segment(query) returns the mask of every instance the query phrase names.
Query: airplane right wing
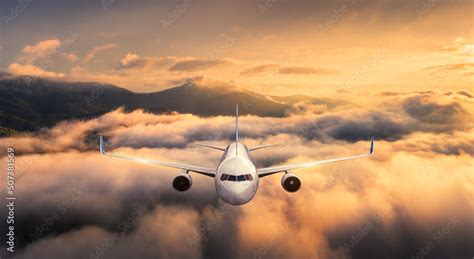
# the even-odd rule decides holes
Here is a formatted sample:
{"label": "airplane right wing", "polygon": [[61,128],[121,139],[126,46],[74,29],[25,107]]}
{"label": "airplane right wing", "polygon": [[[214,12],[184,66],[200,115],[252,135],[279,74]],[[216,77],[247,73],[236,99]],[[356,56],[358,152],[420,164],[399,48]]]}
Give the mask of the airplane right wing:
{"label": "airplane right wing", "polygon": [[99,145],[100,153],[107,156],[123,159],[144,163],[152,164],[179,169],[195,172],[204,175],[211,177],[215,177],[216,171],[215,169],[198,166],[179,163],[156,160],[152,160],[140,158],[121,155],[106,153],[105,149],[102,136],[100,136],[100,141]]}
{"label": "airplane right wing", "polygon": [[331,159],[314,161],[284,165],[272,167],[257,169],[257,173],[260,178],[266,176],[277,173],[291,170],[309,167],[335,162],[348,160],[366,157],[370,156],[373,154],[374,146],[374,139],[372,136],[371,142],[370,149],[368,154],[365,154],[347,157]]}

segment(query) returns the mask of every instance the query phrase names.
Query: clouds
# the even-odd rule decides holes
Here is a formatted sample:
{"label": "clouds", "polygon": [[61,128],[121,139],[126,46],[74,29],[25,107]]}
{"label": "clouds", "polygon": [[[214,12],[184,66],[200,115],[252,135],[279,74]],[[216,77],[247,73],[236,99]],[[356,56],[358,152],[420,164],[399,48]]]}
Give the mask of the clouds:
{"label": "clouds", "polygon": [[419,121],[424,123],[428,123],[438,125],[452,125],[457,123],[461,123],[465,120],[469,118],[467,109],[466,111],[459,102],[453,102],[445,104],[437,102],[433,100],[432,95],[426,96],[422,96],[409,97],[403,104],[403,109],[411,116],[415,118]]}
{"label": "clouds", "polygon": [[448,64],[435,66],[431,66],[424,68],[427,70],[433,71],[433,73],[444,74],[449,73],[460,74],[469,77],[473,75],[474,71],[474,63],[457,63],[455,64]]}
{"label": "clouds", "polygon": [[264,65],[259,65],[242,70],[240,74],[247,76],[252,76],[262,74],[271,71],[281,74],[288,75],[325,75],[337,73],[338,71],[334,70],[317,67],[305,66],[288,66],[273,64],[262,64]]}
{"label": "clouds", "polygon": [[10,64],[8,67],[9,72],[21,75],[29,75],[46,77],[53,78],[62,78],[65,76],[64,73],[55,72],[51,71],[46,71],[44,67],[49,63],[50,56],[54,54],[61,45],[61,41],[55,38],[51,38],[37,42],[36,44],[30,45],[25,46],[21,51],[21,55],[17,58],[15,62]]}
{"label": "clouds", "polygon": [[278,70],[279,73],[284,74],[305,74],[322,75],[335,73],[338,71],[321,68],[309,67],[294,66],[291,66],[287,67],[283,67]]}
{"label": "clouds", "polygon": [[[302,189],[297,194],[288,194],[281,188],[279,175],[261,179],[258,193],[252,202],[242,207],[228,206],[218,200],[211,178],[192,174],[194,186],[186,194],[172,190],[171,181],[179,171],[171,169],[103,157],[97,151],[98,133],[107,136],[107,148],[113,152],[141,157],[185,162],[211,167],[216,165],[222,153],[192,145],[197,140],[224,146],[232,138],[234,118],[223,116],[203,118],[188,114],[155,115],[141,111],[127,112],[116,110],[95,119],[65,122],[33,134],[23,134],[1,139],[0,146],[13,146],[16,151],[18,198],[29,202],[19,204],[16,216],[19,245],[16,257],[21,258],[45,258],[58,257],[81,258],[99,255],[103,258],[207,257],[216,258],[225,253],[231,258],[327,257],[366,258],[368,254],[391,258],[408,258],[418,253],[441,230],[454,218],[457,222],[427,254],[432,257],[454,255],[461,257],[472,254],[468,243],[472,238],[472,193],[474,186],[472,175],[474,136],[471,114],[473,105],[465,95],[455,94],[448,96],[435,92],[380,96],[371,99],[378,102],[363,106],[346,106],[342,109],[329,109],[316,113],[311,110],[281,118],[241,116],[240,123],[242,141],[249,146],[267,143],[287,143],[279,147],[253,152],[254,160],[261,166],[328,158],[367,152],[369,135],[376,135],[376,152],[373,158],[294,171],[302,178]],[[63,202],[75,197],[76,188],[83,193],[52,222],[45,223]],[[44,224],[44,231],[35,237],[31,236]]]}
{"label": "clouds", "polygon": [[209,59],[189,58],[185,58],[187,59],[179,60],[168,70],[173,71],[195,71],[201,69],[205,69],[216,66],[220,65],[229,64],[233,64],[234,62],[228,59],[216,58],[218,59]]}
{"label": "clouds", "polygon": [[131,53],[127,53],[126,56],[121,59],[120,64],[123,69],[134,69],[138,71],[150,72],[155,69],[167,70],[171,72],[189,72],[208,69],[216,66],[223,65],[228,65],[236,63],[230,59],[220,58],[212,59],[206,58],[184,57],[169,56],[161,57],[140,57],[139,55]]}
{"label": "clouds", "polygon": [[278,65],[274,64],[262,64],[264,65],[259,65],[245,69],[239,74],[243,75],[255,75],[260,74],[278,67]]}
{"label": "clouds", "polygon": [[100,45],[93,48],[86,54],[82,61],[86,63],[92,61],[96,56],[99,52],[101,52],[117,47],[117,44],[111,43],[108,44]]}
{"label": "clouds", "polygon": [[58,73],[51,71],[47,71],[41,68],[31,64],[27,64],[23,65],[18,63],[13,63],[9,65],[9,72],[20,75],[29,75],[42,77],[53,78],[63,78],[65,77],[64,73]]}
{"label": "clouds", "polygon": [[463,37],[459,37],[451,42],[451,43],[441,45],[437,50],[437,51],[444,52],[450,52],[455,53],[459,55],[466,56],[474,56],[474,44],[472,44],[466,43],[464,38]]}
{"label": "clouds", "polygon": [[73,53],[67,51],[67,48],[75,41],[76,41],[79,35],[73,31],[66,40],[60,40],[56,38],[52,38],[40,41],[35,44],[25,46],[21,51],[21,54],[16,58],[14,62],[8,65],[8,71],[15,74],[24,75],[28,75],[52,78],[64,78],[66,73],[51,71],[46,71],[54,65],[55,56],[63,56],[64,58],[73,62],[77,60],[77,56]]}
{"label": "clouds", "polygon": [[[318,140],[326,143],[335,140],[351,142],[366,141],[372,136],[389,141],[396,141],[416,132],[451,134],[453,132],[465,130],[472,126],[473,104],[463,95],[446,96],[435,92],[385,96],[364,108],[352,105],[331,107],[323,103],[307,103],[303,106],[299,103],[294,104],[296,112],[282,118],[248,116],[242,118],[241,136],[253,139],[262,139],[286,135],[294,136],[307,140]],[[59,152],[71,149],[83,151],[97,148],[93,139],[98,131],[113,137],[108,141],[110,146],[148,147],[183,148],[195,141],[225,141],[231,138],[233,129],[227,126],[232,124],[233,118],[220,116],[208,119],[187,114],[155,115],[140,111],[125,113],[120,109],[96,119],[92,119],[84,122],[78,121],[63,122],[50,131],[46,131],[34,136],[25,135],[3,139],[5,144],[16,145],[18,152]],[[203,83],[208,87],[213,85]],[[53,141],[43,141],[50,138]],[[171,126],[174,130],[168,131]]]}
{"label": "clouds", "polygon": [[61,45],[61,41],[55,38],[50,38],[52,39],[43,40],[36,43],[37,44],[29,45],[25,46],[21,51],[23,55],[26,55],[20,59],[26,59],[27,60],[29,64],[30,63],[51,54],[54,51]]}

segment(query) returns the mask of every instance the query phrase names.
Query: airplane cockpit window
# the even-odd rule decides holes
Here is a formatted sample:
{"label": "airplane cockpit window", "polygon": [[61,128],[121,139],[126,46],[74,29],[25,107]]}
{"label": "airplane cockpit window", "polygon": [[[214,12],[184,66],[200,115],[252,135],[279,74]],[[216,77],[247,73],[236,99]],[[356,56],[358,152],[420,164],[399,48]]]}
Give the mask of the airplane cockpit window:
{"label": "airplane cockpit window", "polygon": [[252,181],[253,179],[252,175],[249,174],[236,176],[234,175],[222,174],[220,178],[221,181],[231,181],[235,182],[248,181]]}
{"label": "airplane cockpit window", "polygon": [[222,174],[220,180],[223,181],[227,180],[229,175],[226,174]]}

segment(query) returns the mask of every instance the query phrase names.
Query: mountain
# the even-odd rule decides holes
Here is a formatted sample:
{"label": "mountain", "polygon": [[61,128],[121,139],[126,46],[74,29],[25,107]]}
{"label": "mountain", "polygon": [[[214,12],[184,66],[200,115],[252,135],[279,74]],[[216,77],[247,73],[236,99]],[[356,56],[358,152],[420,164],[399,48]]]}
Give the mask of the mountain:
{"label": "mountain", "polygon": [[33,131],[43,127],[50,127],[62,120],[69,119],[85,119],[99,116],[119,107],[123,107],[128,111],[136,109],[142,109],[155,113],[163,113],[175,111],[182,113],[191,113],[201,116],[232,115],[236,112],[233,104],[239,103],[239,113],[263,116],[282,117],[287,115],[292,109],[293,104],[300,101],[337,105],[338,100],[326,100],[302,95],[286,97],[269,97],[222,81],[205,78],[190,80],[180,86],[153,93],[137,93],[109,84],[59,81],[29,76],[19,76],[4,72],[0,72],[0,136],[9,134],[19,131]]}
{"label": "mountain", "polygon": [[26,76],[17,76],[4,72],[0,74],[0,125],[4,131],[8,129],[13,129],[19,131],[31,131],[42,127],[54,125],[57,122],[65,119],[80,118],[85,118],[97,116],[129,102],[129,101],[135,94],[129,91],[112,85],[93,83],[83,83],[54,81],[42,78]]}

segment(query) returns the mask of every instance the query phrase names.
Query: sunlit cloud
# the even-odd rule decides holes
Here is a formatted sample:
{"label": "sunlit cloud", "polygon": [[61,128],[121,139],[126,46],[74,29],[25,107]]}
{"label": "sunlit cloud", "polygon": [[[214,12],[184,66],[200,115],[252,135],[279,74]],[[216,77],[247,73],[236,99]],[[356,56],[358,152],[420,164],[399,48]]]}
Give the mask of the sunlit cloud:
{"label": "sunlit cloud", "polygon": [[44,77],[53,78],[63,78],[66,76],[62,73],[59,73],[51,71],[47,71],[41,68],[31,64],[27,64],[23,65],[18,63],[13,63],[9,65],[9,72],[20,75],[28,75]]}
{"label": "sunlit cloud", "polygon": [[449,44],[441,45],[438,49],[438,51],[447,52],[453,52],[468,56],[473,56],[474,54],[474,44],[472,44],[466,43],[463,37],[461,37],[456,39]]}
{"label": "sunlit cloud", "polygon": [[281,74],[305,74],[320,75],[333,74],[339,72],[335,70],[326,69],[322,68],[310,67],[294,66],[290,66],[288,67],[282,67],[277,71]]}
{"label": "sunlit cloud", "polygon": [[201,69],[206,69],[217,66],[222,65],[228,65],[236,63],[232,60],[223,58],[212,59],[192,58],[180,58],[180,59],[176,61],[174,65],[170,67],[169,71],[195,71]]}
{"label": "sunlit cloud", "polygon": [[275,64],[262,64],[264,65],[259,65],[242,70],[241,75],[245,75],[250,76],[260,74],[279,67]]}
{"label": "sunlit cloud", "polygon": [[117,44],[111,43],[108,44],[100,45],[93,48],[86,54],[82,61],[83,62],[85,63],[90,62],[94,59],[99,52],[101,52],[117,47]]}
{"label": "sunlit cloud", "polygon": [[18,60],[25,61],[28,63],[31,63],[50,54],[61,45],[61,41],[57,39],[53,38],[51,39],[43,40],[36,43],[37,44],[29,45],[25,46],[21,51],[23,55]]}
{"label": "sunlit cloud", "polygon": [[460,63],[456,64],[449,64],[441,65],[426,67],[425,69],[440,73],[444,73],[448,72],[453,73],[460,73],[466,76],[471,76],[474,71],[474,63]]}

